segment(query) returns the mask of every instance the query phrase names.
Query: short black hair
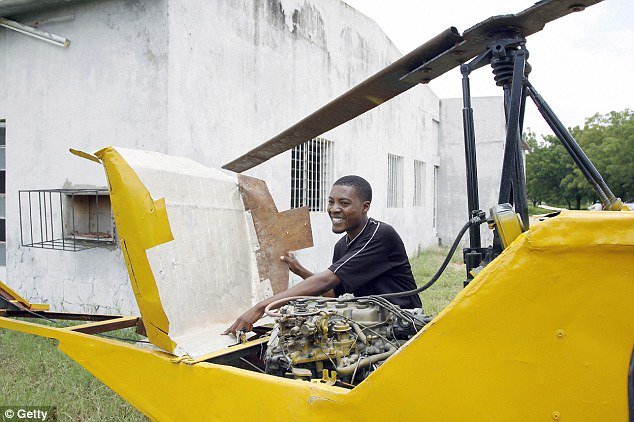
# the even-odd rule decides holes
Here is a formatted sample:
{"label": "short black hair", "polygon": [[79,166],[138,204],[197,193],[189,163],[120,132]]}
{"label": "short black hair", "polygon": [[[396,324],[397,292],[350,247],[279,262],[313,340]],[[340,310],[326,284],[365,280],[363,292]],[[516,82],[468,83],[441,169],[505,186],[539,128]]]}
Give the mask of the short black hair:
{"label": "short black hair", "polygon": [[342,177],[335,181],[334,185],[345,186],[349,186],[354,188],[359,195],[362,201],[372,202],[372,189],[370,184],[363,178],[359,176],[353,175],[348,175]]}

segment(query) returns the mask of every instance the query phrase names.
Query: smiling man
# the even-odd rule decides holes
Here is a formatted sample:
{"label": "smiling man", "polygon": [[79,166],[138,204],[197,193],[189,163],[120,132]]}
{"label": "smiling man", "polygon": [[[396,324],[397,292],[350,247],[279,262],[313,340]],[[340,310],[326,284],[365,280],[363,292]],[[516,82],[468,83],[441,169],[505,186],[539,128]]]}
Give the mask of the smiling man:
{"label": "smiling man", "polygon": [[[363,296],[414,290],[416,286],[403,242],[397,232],[389,225],[368,217],[372,196],[371,186],[366,180],[358,176],[345,176],[335,181],[329,196],[328,211],[334,233],[347,233],[335,244],[332,265],[324,271],[314,274],[303,267],[291,253],[280,258],[289,265],[290,270],[305,280],[288,289],[258,303],[238,318],[232,326],[226,330],[224,334],[234,333],[239,330],[251,330],[254,323],[263,316],[265,307],[272,302],[292,296],[336,296],[346,293],[352,293],[356,296]],[[388,299],[403,308],[412,308],[421,307],[421,301],[417,295]]]}

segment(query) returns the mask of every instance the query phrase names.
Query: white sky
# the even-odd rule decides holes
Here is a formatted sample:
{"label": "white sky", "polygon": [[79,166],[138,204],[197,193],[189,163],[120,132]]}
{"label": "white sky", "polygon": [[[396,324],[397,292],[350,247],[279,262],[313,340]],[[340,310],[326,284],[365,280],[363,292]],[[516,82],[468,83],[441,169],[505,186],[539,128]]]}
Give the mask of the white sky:
{"label": "white sky", "polygon": [[[585,119],[598,112],[605,113],[634,107],[634,0],[606,0],[579,13],[571,14],[547,24],[545,29],[527,38],[527,46],[533,71],[528,78],[567,127],[582,125]],[[531,6],[535,1],[526,0],[343,0],[350,5],[375,21],[384,31],[402,53],[406,54],[450,26],[454,26],[461,32],[491,16],[517,13]],[[430,87],[440,98],[461,97],[461,75],[457,68],[430,83]],[[502,95],[502,90],[494,84],[488,65],[471,74],[472,96]],[[524,124],[539,134],[551,134],[550,129],[529,99]]]}

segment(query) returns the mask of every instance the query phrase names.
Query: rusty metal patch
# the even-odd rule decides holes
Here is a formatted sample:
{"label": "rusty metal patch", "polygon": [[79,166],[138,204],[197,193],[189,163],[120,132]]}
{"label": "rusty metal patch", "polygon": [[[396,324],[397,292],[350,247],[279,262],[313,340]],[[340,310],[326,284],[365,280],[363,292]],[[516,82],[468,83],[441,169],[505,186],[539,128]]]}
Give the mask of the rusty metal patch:
{"label": "rusty metal patch", "polygon": [[239,174],[238,181],[242,199],[246,210],[251,212],[259,246],[256,252],[256,257],[260,281],[269,280],[274,294],[288,289],[289,271],[288,267],[280,258],[285,253],[306,248],[313,246],[313,241],[308,206],[285,211],[279,213],[265,182],[259,179]]}

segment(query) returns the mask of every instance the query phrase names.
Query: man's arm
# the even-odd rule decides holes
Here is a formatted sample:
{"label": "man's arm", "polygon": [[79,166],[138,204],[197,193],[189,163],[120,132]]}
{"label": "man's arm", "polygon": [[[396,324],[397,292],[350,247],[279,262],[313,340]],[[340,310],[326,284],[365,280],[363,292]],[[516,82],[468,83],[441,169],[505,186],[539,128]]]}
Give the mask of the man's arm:
{"label": "man's arm", "polygon": [[[289,270],[295,274],[305,279],[314,275],[314,274],[302,266],[293,253],[289,252],[282,256],[281,255],[281,260],[289,266]],[[327,297],[335,297],[335,293],[333,289],[323,293],[322,296]]]}
{"label": "man's arm", "polygon": [[314,274],[301,265],[301,264],[297,259],[293,253],[288,252],[286,255],[280,257],[282,261],[288,265],[290,271],[299,276],[303,279],[313,276]]}
{"label": "man's arm", "polygon": [[266,306],[280,299],[296,296],[317,296],[322,294],[328,292],[341,282],[340,278],[330,270],[325,270],[323,272],[310,276],[298,284],[269,298],[258,303],[238,318],[231,327],[224,331],[223,334],[234,334],[238,331],[244,329],[249,331],[253,328],[253,324],[263,316]]}

